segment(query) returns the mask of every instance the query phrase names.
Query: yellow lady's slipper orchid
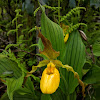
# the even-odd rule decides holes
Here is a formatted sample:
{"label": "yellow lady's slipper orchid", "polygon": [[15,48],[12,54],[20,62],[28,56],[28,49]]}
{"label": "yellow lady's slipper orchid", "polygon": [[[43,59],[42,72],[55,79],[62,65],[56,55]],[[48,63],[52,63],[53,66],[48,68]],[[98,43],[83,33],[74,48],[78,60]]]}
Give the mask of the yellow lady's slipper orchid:
{"label": "yellow lady's slipper orchid", "polygon": [[60,27],[61,26],[62,27],[64,36],[65,36],[64,39],[65,44],[66,43],[69,37],[69,33],[67,31],[69,28],[69,26],[64,24],[65,23],[61,23]]}
{"label": "yellow lady's slipper orchid", "polygon": [[[38,35],[41,39],[44,46],[44,50],[39,52],[44,55],[49,59],[47,60],[40,61],[38,65],[36,66],[32,66],[32,70],[30,72],[29,71],[25,77],[23,84],[24,85],[26,81],[27,77],[28,77],[34,72],[35,72],[38,67],[42,67],[46,65],[47,65],[47,68],[43,71],[40,83],[40,88],[42,92],[42,93],[46,94],[50,94],[54,93],[57,89],[59,85],[60,81],[60,76],[59,72],[56,68],[55,65],[58,67],[66,68],[67,70],[73,72],[75,77],[76,78],[77,78],[79,83],[82,87],[82,92],[83,96],[85,96],[84,91],[85,93],[85,86],[83,82],[79,79],[79,77],[78,73],[74,71],[74,70],[71,66],[67,65],[63,65],[61,61],[57,60],[54,60],[59,56],[59,52],[55,51],[52,47],[52,45],[50,41],[42,35],[40,31],[39,30],[39,35]],[[66,34],[64,41],[66,42],[69,36],[69,34]]]}
{"label": "yellow lady's slipper orchid", "polygon": [[56,68],[54,64],[51,62],[47,65],[47,69],[46,67],[44,71],[43,71],[40,83],[40,88],[42,92],[42,93],[46,94],[50,94],[54,93],[57,89],[59,85],[60,81],[60,76],[59,72]]}
{"label": "yellow lady's slipper orchid", "polygon": [[65,44],[66,43],[69,37],[69,33],[68,35],[67,33],[64,39]]}

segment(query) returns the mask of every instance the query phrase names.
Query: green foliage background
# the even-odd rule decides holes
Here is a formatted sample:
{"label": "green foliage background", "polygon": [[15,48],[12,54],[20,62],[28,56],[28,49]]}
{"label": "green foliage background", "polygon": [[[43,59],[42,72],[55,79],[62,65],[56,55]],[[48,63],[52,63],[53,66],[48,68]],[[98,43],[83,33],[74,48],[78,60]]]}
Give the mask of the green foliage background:
{"label": "green foliage background", "polygon": [[[45,7],[43,8],[39,7],[38,0],[0,0],[0,57],[0,78],[7,81],[3,83],[7,85],[7,91],[2,95],[1,100],[15,100],[19,99],[28,100],[74,100],[80,100],[83,98],[81,92],[81,88],[79,85],[72,72],[68,72],[64,69],[60,68],[59,70],[61,75],[61,80],[60,85],[57,91],[53,95],[48,95],[42,94],[39,88],[39,83],[42,72],[44,68],[39,69],[29,77],[26,83],[24,88],[22,88],[22,84],[25,76],[27,72],[31,70],[32,65],[37,65],[42,55],[40,55],[37,48],[44,49],[40,39],[38,45],[37,42],[38,41],[36,27],[37,26],[40,28],[43,35],[51,41],[53,47],[56,51],[60,51],[60,56],[57,58],[62,61],[63,64],[67,64],[73,67],[75,71],[79,74],[80,77],[86,85],[86,95],[85,100],[94,99],[99,100],[100,98],[99,94],[100,90],[100,78],[99,80],[100,72],[100,28],[99,30],[100,24],[100,1],[98,0],[52,0],[54,1],[48,0],[39,0],[40,4]],[[69,27],[65,34],[69,33],[69,38],[67,42],[68,43],[64,43],[64,39],[63,28],[60,27],[60,22]],[[87,41],[84,41],[78,31],[79,30],[83,30],[87,37]],[[45,8],[45,12],[44,9]]]}

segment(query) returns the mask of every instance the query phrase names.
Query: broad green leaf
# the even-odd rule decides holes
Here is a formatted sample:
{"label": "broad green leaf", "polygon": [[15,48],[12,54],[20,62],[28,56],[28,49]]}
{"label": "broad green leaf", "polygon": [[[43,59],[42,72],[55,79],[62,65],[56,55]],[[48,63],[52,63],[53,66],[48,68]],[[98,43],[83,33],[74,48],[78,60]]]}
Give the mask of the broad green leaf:
{"label": "broad green leaf", "polygon": [[14,95],[14,100],[37,100],[39,99],[35,99],[32,95],[33,94],[29,94],[21,95],[17,93],[15,94]]}
{"label": "broad green leaf", "polygon": [[5,92],[0,99],[1,100],[10,100],[7,94],[7,92]]}
{"label": "broad green leaf", "polygon": [[96,100],[100,100],[100,81],[99,84],[94,84],[93,87],[95,91],[95,96]]}
{"label": "broad green leaf", "polygon": [[[14,78],[18,78],[21,77],[22,72],[20,68],[18,67],[17,63],[13,61],[2,55],[0,55],[0,75],[3,75],[4,71],[5,72],[13,71],[13,76]],[[6,73],[6,75],[7,75],[7,74]]]}
{"label": "broad green leaf", "polygon": [[15,91],[22,87],[22,85],[24,78],[24,73],[20,78],[16,79],[12,78],[6,79],[7,90],[7,94],[8,94],[10,100],[13,100],[13,95]]}
{"label": "broad green leaf", "polygon": [[91,84],[95,83],[100,82],[100,67],[96,66],[98,65],[93,65],[93,67],[84,75],[83,80],[85,83]]}
{"label": "broad green leaf", "polygon": [[7,72],[2,72],[4,73],[0,75],[0,79],[1,78],[13,77],[13,71],[5,71]]}
{"label": "broad green leaf", "polygon": [[48,94],[42,94],[41,96],[41,100],[52,100],[51,96]]}
{"label": "broad green leaf", "polygon": [[[80,35],[78,31],[74,31],[74,32],[70,34],[69,38],[66,44],[66,48],[65,46],[66,51],[64,55],[64,58],[62,62],[64,63],[62,64],[69,64],[67,65],[72,66],[75,71],[78,72],[78,73],[80,77],[81,80],[82,76],[82,68],[85,62],[85,47],[83,43]],[[78,80],[74,78],[74,74],[72,72],[68,72],[66,69],[62,69],[60,70],[61,72],[68,84],[68,90],[66,90],[70,93],[69,94],[74,92],[74,91],[78,84]]]}
{"label": "broad green leaf", "polygon": [[66,96],[60,88],[59,88],[55,91],[57,92],[54,92],[52,95],[51,93],[52,100],[66,100]]}
{"label": "broad green leaf", "polygon": [[23,75],[22,72],[20,68],[19,68],[17,63],[13,61],[2,55],[0,57],[0,73],[1,77],[5,72],[8,77],[10,74],[11,73],[7,73],[13,71],[13,77],[12,78],[8,78],[4,79],[6,80],[7,89],[7,93],[9,97],[10,100],[13,100],[13,95],[14,91],[15,91],[21,87],[23,82],[24,77],[24,73]]}
{"label": "broad green leaf", "polygon": [[[32,93],[33,97],[34,95],[35,97],[34,88],[33,82],[32,82],[30,77],[28,77],[27,82],[26,80],[25,87],[32,92],[29,93]],[[26,91],[25,90],[25,92],[26,92]]]}
{"label": "broad green leaf", "polygon": [[96,56],[100,56],[100,44],[94,44],[93,47],[93,54]]}
{"label": "broad green leaf", "polygon": [[[22,95],[16,92],[14,94],[14,100],[38,100],[40,99],[36,99],[31,95],[33,94],[28,94]],[[10,100],[8,97],[7,93],[4,93],[2,97],[1,96],[0,100]]]}
{"label": "broad green leaf", "polygon": [[[20,85],[20,79],[19,82],[17,83],[17,81],[16,82],[15,88],[13,88],[13,85],[14,85],[15,81],[14,82],[12,82],[12,87],[11,87],[10,91],[9,91],[10,93],[9,94],[11,94],[12,91],[15,93],[13,94],[13,100],[38,100],[38,98],[36,96],[34,91],[34,86],[33,86],[33,83],[30,78],[28,77],[27,81],[26,81],[25,86],[22,88],[22,87],[18,88],[18,86]],[[2,96],[0,100],[12,100],[8,98],[8,96],[7,93],[6,93]],[[17,85],[17,88],[18,90],[16,90],[15,92],[13,90],[16,88]],[[8,85],[11,84],[9,83]],[[10,87],[10,86],[9,87]],[[13,89],[12,88],[13,88]],[[8,91],[7,91],[8,92]],[[10,91],[11,91],[11,92]]]}
{"label": "broad green leaf", "polygon": [[[28,78],[24,86],[24,87],[19,88],[16,92],[20,95],[25,95],[23,96],[28,95],[30,95],[32,99],[37,99],[36,94],[35,96],[35,92],[34,89],[35,91],[33,83],[30,78],[29,76]],[[23,97],[23,99],[24,99],[24,98]],[[27,99],[28,99],[28,98],[27,97]]]}
{"label": "broad green leaf", "polygon": [[[63,31],[60,26],[49,19],[45,14],[44,10],[43,10],[41,18],[41,31],[44,36],[49,40],[50,40],[51,43],[54,50],[59,51],[60,51],[60,55],[59,58],[61,58],[64,52],[64,44],[65,46],[64,41]],[[39,40],[39,44],[42,45],[42,44]],[[41,48],[43,51],[43,46]]]}
{"label": "broad green leaf", "polygon": [[92,67],[92,63],[91,60],[87,60],[84,65],[83,68],[84,69],[90,69]]}
{"label": "broad green leaf", "polygon": [[75,91],[71,94],[70,95],[70,100],[76,100],[76,92]]}
{"label": "broad green leaf", "polygon": [[[62,73],[60,72],[61,77],[60,81],[60,85],[59,86],[63,93],[64,94],[67,96],[69,92],[68,89],[68,83]],[[61,70],[61,69],[60,68],[60,70]]]}
{"label": "broad green leaf", "polygon": [[[53,99],[51,100],[76,100],[76,93],[75,90],[72,94],[65,96],[64,95],[62,92],[59,92],[62,90],[58,89],[57,92],[56,91],[53,95],[52,93],[52,97]],[[58,95],[59,95],[59,96],[58,97]]]}

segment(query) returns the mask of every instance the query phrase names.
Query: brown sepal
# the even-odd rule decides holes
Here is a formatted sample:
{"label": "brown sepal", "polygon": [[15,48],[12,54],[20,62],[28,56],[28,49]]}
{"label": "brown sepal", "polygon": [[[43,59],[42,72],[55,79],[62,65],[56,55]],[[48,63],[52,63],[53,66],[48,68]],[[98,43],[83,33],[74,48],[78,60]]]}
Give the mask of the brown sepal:
{"label": "brown sepal", "polygon": [[50,41],[42,35],[40,31],[39,32],[38,37],[40,37],[44,46],[44,50],[42,52],[40,49],[40,53],[43,54],[50,59],[56,59],[59,55],[61,53],[54,50]]}

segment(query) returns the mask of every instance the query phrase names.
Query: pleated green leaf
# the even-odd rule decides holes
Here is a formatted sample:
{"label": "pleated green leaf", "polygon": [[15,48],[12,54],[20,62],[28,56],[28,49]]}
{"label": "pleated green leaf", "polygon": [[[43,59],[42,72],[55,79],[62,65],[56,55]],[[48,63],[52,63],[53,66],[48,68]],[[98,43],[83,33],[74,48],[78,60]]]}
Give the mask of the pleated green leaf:
{"label": "pleated green leaf", "polygon": [[100,82],[100,67],[96,65],[92,65],[94,66],[84,75],[83,80],[85,83],[89,84],[93,84],[99,82]]}
{"label": "pleated green leaf", "polygon": [[1,100],[10,100],[7,94],[7,92],[5,92],[0,99]]}
{"label": "pleated green leaf", "polygon": [[[63,63],[66,64],[67,64],[73,67],[73,68],[77,73],[78,71],[78,73],[80,77],[81,80],[82,76],[82,68],[85,62],[85,47],[83,43],[80,35],[78,31],[74,31],[76,32],[72,32],[69,37],[68,41],[67,41],[65,49],[66,49],[66,51],[64,55]],[[65,69],[61,69],[61,72],[65,79],[68,85],[67,90],[69,93],[69,94],[74,92],[74,91],[78,84],[78,80],[74,78],[74,74],[71,72],[69,72]]]}
{"label": "pleated green leaf", "polygon": [[10,100],[13,100],[13,96],[14,92],[20,88],[21,88],[24,78],[24,73],[20,78],[16,79],[12,78],[8,79],[6,79],[7,89],[7,93]]}
{"label": "pleated green leaf", "polygon": [[93,54],[98,57],[99,55],[100,57],[100,44],[97,43],[93,45]]}
{"label": "pleated green leaf", "polygon": [[[14,100],[36,100],[38,99],[34,99],[32,95],[33,94],[28,94],[22,95],[18,93],[15,93],[14,96]],[[1,98],[0,100],[10,100],[6,92]]]}
{"label": "pleated green leaf", "polygon": [[[0,55],[0,76],[4,76],[0,78],[4,78],[5,77],[7,88],[7,93],[10,100],[13,100],[13,97],[14,91],[18,90],[22,85],[24,77],[24,72],[22,75],[22,72],[20,68],[19,68],[17,63],[13,61],[2,55]],[[12,77],[9,77],[9,75],[12,76],[10,74],[12,71],[13,73]]]}
{"label": "pleated green leaf", "polygon": [[41,94],[41,100],[52,100],[51,96],[48,94]]}
{"label": "pleated green leaf", "polygon": [[21,69],[18,67],[17,63],[13,61],[2,55],[0,55],[0,75],[3,75],[5,71],[6,72],[9,71],[7,72],[12,71],[13,73],[13,77],[17,79],[17,78],[21,77],[22,73]]}
{"label": "pleated green leaf", "polygon": [[66,96],[60,88],[59,87],[55,93],[51,94],[52,100],[66,100]]}
{"label": "pleated green leaf", "polygon": [[14,100],[38,100],[34,98],[33,98],[32,94],[29,94],[21,95],[17,93],[14,95]]}
{"label": "pleated green leaf", "polygon": [[[50,41],[52,45],[54,50],[59,51],[60,51],[60,56],[58,57],[62,57],[62,56],[64,52],[64,47],[65,43],[64,45],[64,39],[63,32],[60,26],[52,21],[46,16],[44,12],[42,12],[41,21],[41,31],[44,36],[49,40],[50,40]],[[43,48],[43,47],[44,46],[40,47]]]}
{"label": "pleated green leaf", "polygon": [[[22,78],[16,80],[16,83],[14,79],[13,82],[11,81],[12,79],[8,81],[7,82],[8,87],[6,88],[10,90],[6,91],[9,93],[7,94],[8,93],[3,94],[3,95],[0,100],[11,100],[12,98],[10,96],[12,95],[13,98],[13,100],[38,100],[38,99],[35,94],[34,89],[33,83],[30,78],[29,76],[26,82],[24,87],[23,88],[21,84],[22,84],[23,77],[21,81],[20,79]],[[16,89],[15,93],[13,90],[15,90]],[[11,84],[11,85],[8,84],[12,83]],[[14,85],[15,82],[15,87]],[[8,98],[10,97],[10,99]]]}

